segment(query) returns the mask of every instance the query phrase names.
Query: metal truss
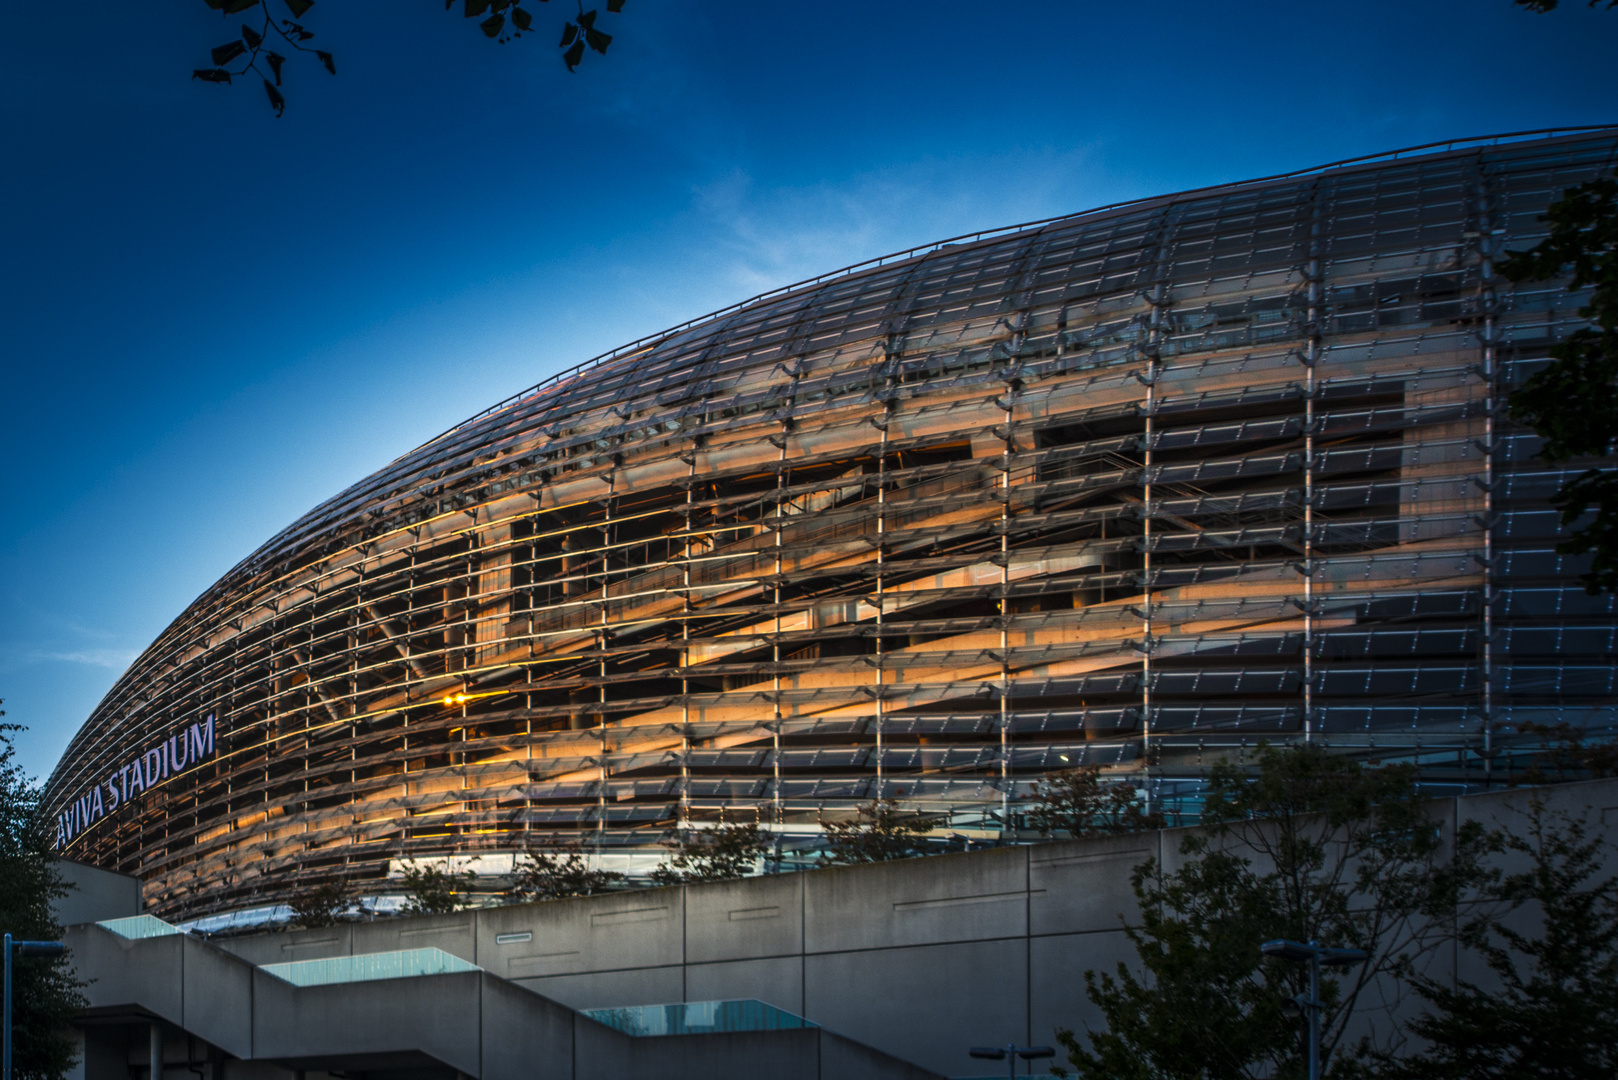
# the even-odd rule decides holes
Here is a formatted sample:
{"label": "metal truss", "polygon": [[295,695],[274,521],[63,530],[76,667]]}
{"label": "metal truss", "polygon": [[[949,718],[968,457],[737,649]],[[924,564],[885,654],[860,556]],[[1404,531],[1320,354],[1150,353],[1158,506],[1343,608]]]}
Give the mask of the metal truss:
{"label": "metal truss", "polygon": [[1580,320],[1561,282],[1515,288],[1495,275],[1494,260],[1543,234],[1538,217],[1563,188],[1613,169],[1618,129],[1467,143],[1127,204],[906,253],[759,298],[572,370],[462,424],[321,505],[266,544],[190,606],[123,676],[77,735],[47,786],[47,806],[58,814],[145,747],[215,715],[217,750],[70,837],[64,855],[141,876],[156,914],[184,918],[277,901],[314,880],[382,878],[394,860],[577,846],[601,854],[655,851],[672,834],[721,820],[759,822],[790,848],[814,843],[823,819],[885,794],[940,817],[939,836],[1015,838],[1032,782],[1051,771],[1098,763],[1168,812],[1194,815],[1206,767],[1265,741],[1307,739],[1368,758],[1416,761],[1429,784],[1472,789],[1510,778],[1524,720],[1612,729],[1614,604],[1577,586],[1579,564],[1554,552],[1557,516],[1546,501],[1566,474],[1535,460],[1537,440],[1505,418],[1502,399]]}

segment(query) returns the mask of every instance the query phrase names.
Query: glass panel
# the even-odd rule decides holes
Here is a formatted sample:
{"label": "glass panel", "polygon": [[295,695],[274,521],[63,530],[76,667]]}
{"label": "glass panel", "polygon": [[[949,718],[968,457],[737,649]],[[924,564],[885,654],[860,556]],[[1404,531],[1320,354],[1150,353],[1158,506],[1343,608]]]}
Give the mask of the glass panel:
{"label": "glass panel", "polygon": [[151,915],[136,916],[102,921],[95,924],[127,939],[134,940],[180,934],[184,932],[179,928]]}
{"label": "glass panel", "polygon": [[803,1018],[757,999],[736,1000],[619,1007],[583,1011],[583,1015],[634,1037],[810,1028],[818,1026]]}
{"label": "glass panel", "polygon": [[263,965],[261,970],[298,986],[308,986],[402,978],[480,970],[476,965],[436,948],[418,949]]}

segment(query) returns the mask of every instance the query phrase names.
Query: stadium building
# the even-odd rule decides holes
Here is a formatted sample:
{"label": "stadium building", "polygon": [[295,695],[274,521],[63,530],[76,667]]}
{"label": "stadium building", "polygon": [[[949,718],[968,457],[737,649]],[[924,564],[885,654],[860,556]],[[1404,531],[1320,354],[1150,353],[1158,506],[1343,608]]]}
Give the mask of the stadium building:
{"label": "stadium building", "polygon": [[473,417],[310,511],[200,596],[122,676],[71,743],[46,790],[63,856],[140,878],[151,913],[181,921],[276,904],[311,883],[341,879],[380,893],[403,860],[459,857],[494,880],[519,852],[583,847],[607,866],[644,872],[684,833],[718,822],[759,822],[789,860],[818,846],[824,823],[882,795],[936,818],[938,843],[1018,839],[1031,787],[1044,775],[1090,763],[1136,786],[1154,809],[1193,817],[1205,769],[1264,740],[1313,739],[1350,755],[1417,761],[1435,794],[1477,791],[1512,777],[1525,723],[1613,729],[1615,608],[1579,587],[1580,562],[1557,554],[1558,515],[1547,500],[1570,472],[1535,459],[1539,440],[1507,420],[1503,400],[1581,320],[1564,281],[1512,286],[1495,262],[1544,235],[1540,215],[1561,190],[1614,168],[1618,128],[1477,139],[1104,208],[905,251],[761,296],[578,365]]}

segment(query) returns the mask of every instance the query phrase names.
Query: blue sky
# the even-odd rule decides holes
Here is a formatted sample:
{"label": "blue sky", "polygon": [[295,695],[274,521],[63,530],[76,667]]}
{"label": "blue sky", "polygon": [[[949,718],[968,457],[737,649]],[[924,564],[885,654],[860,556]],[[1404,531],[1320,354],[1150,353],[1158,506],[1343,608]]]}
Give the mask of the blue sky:
{"label": "blue sky", "polygon": [[434,0],[321,0],[305,20],[337,58],[339,76],[289,62],[287,115],[276,120],[257,85],[207,86],[187,78],[230,33],[202,1],[123,3],[8,5],[0,41],[0,462],[0,690],[27,769],[42,776],[127,663],[216,578],[306,509],[471,413],[590,355],[777,285],[944,236],[1442,139],[1618,119],[1618,16],[1576,4],[1536,17],[1503,0],[1183,3],[629,1],[622,16],[601,16],[615,43],[570,76],[551,47],[570,0],[534,4],[539,34],[501,47]]}

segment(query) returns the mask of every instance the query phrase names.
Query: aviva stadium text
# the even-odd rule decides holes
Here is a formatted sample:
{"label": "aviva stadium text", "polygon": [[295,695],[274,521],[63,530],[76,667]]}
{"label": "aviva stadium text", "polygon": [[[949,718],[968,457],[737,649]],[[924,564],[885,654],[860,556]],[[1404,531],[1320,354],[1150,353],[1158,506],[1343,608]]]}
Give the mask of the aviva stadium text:
{"label": "aviva stadium text", "polygon": [[105,780],[83,792],[58,815],[56,825],[58,850],[106,815],[165,780],[201,763],[215,753],[215,717],[211,713],[202,721],[166,738],[107,776]]}

